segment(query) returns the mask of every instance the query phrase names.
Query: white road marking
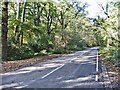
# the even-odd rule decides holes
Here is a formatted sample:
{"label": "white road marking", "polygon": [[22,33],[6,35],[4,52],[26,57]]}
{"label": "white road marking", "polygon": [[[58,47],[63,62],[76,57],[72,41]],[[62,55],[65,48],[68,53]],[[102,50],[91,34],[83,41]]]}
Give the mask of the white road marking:
{"label": "white road marking", "polygon": [[[47,74],[40,78],[42,78],[43,79],[50,75],[56,71],[61,68],[67,63],[71,62],[76,59],[79,58],[77,57],[75,58],[74,58],[70,60],[64,64],[57,68],[53,70]],[[83,55],[84,54],[89,51],[87,50],[88,51],[85,50],[79,57]]]}
{"label": "white road marking", "polygon": [[[43,79],[50,75],[64,66],[65,64],[70,62],[78,58],[77,56],[76,58],[74,58],[70,60],[67,61],[69,62],[67,62],[62,65],[51,71],[45,75],[41,77],[36,78],[36,79],[31,81],[31,82],[26,83],[26,85],[17,86],[14,88],[23,88],[30,84],[31,84],[35,82],[40,79]],[[89,50],[85,50],[81,52],[84,52],[80,55],[79,56],[79,57],[86,53],[87,52],[89,52]]]}
{"label": "white road marking", "polygon": [[[98,72],[98,52],[97,50],[97,54],[96,63],[96,72]],[[98,73],[95,78],[95,81],[98,81]]]}
{"label": "white road marking", "polygon": [[43,79],[56,71],[64,66],[66,64],[64,64],[59,67],[53,70],[47,74],[40,78],[42,78]]}
{"label": "white road marking", "polygon": [[33,83],[40,79],[43,79],[57,70],[63,67],[64,65],[64,64],[55,69],[50,72],[42,77],[39,77],[27,83],[24,83],[27,85],[23,85],[17,86],[14,88],[24,88]]}

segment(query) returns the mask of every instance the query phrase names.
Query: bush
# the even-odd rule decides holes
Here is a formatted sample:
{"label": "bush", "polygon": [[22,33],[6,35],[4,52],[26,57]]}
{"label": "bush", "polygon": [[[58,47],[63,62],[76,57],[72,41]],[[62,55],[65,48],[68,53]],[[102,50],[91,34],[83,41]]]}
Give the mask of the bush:
{"label": "bush", "polygon": [[100,55],[103,56],[104,59],[107,60],[111,61],[113,64],[113,65],[118,66],[120,67],[120,48],[115,47],[111,47],[109,48],[104,48],[101,50],[100,51]]}
{"label": "bush", "polygon": [[34,56],[34,52],[29,48],[26,46],[16,47],[18,46],[9,46],[8,49],[8,58],[6,59],[10,60],[14,60],[23,59],[29,58],[33,56]]}
{"label": "bush", "polygon": [[66,52],[65,49],[61,48],[58,48],[52,51],[54,52],[51,53],[56,54],[62,54]]}

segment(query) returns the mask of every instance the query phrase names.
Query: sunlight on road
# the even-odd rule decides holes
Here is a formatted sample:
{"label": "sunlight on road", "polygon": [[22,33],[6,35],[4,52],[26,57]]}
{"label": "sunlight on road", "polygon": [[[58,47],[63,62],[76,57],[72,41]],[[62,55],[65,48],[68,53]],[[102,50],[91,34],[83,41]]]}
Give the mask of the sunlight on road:
{"label": "sunlight on road", "polygon": [[74,78],[69,80],[63,81],[67,83],[72,82],[77,83],[75,82],[83,81],[87,81],[91,79],[93,77],[90,76],[85,77],[75,78],[77,79]]}
{"label": "sunlight on road", "polygon": [[[4,77],[3,82],[2,88],[8,87],[21,88],[25,88],[42,87],[46,88],[55,87],[65,87],[69,88],[80,87],[86,88],[95,87],[99,86],[99,88],[103,87],[103,85],[106,81],[106,85],[108,81],[107,79],[104,83],[102,81],[98,82],[95,81],[95,75],[97,74],[93,74],[96,72],[95,65],[96,67],[96,52],[97,52],[96,48],[91,48],[91,49],[74,53],[73,54],[69,54],[61,57],[56,58],[52,60],[41,63],[39,63],[35,65],[28,67],[23,68],[15,71],[2,74],[0,75]],[[102,79],[100,75],[99,78],[101,78]]]}

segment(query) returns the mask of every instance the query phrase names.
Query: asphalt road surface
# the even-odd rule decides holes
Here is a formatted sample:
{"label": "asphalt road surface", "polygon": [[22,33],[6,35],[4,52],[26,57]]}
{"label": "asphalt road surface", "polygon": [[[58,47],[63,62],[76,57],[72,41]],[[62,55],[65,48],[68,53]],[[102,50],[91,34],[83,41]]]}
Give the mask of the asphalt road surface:
{"label": "asphalt road surface", "polygon": [[[27,67],[14,71],[2,74],[0,74],[2,77],[2,84],[0,87],[1,88],[10,88],[8,87],[17,88],[105,88],[105,83],[106,85],[107,81],[104,81],[103,78],[101,66],[101,63],[97,58],[98,47],[94,47],[94,48],[87,49],[83,51],[79,51],[71,54],[66,55],[61,57],[55,58],[52,60],[47,60],[49,61],[39,63],[33,66]],[[98,62],[96,61],[98,60]]]}

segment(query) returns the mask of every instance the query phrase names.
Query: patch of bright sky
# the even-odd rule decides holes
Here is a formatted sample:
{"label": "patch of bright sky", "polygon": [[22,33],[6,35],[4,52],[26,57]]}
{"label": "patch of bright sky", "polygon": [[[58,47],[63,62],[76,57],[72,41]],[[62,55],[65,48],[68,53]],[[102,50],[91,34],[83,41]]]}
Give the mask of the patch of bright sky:
{"label": "patch of bright sky", "polygon": [[[89,6],[87,9],[88,13],[88,15],[86,16],[91,17],[97,17],[98,15],[102,17],[106,17],[106,15],[105,15],[103,10],[102,9],[99,5],[100,4],[102,4],[103,8],[104,6],[105,8],[107,1],[109,2],[113,0],[73,0],[75,1],[79,1],[83,3],[87,2]],[[62,0],[55,0],[57,2]],[[68,0],[70,1],[72,0]]]}
{"label": "patch of bright sky", "polygon": [[107,0],[77,0],[83,2],[87,2],[89,6],[87,9],[89,14],[88,13],[88,17],[95,17],[99,15],[99,16],[104,17],[105,17],[105,15],[102,9],[99,5],[99,4],[103,4],[101,5],[105,6],[107,2]]}

